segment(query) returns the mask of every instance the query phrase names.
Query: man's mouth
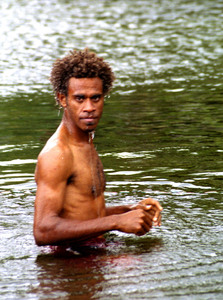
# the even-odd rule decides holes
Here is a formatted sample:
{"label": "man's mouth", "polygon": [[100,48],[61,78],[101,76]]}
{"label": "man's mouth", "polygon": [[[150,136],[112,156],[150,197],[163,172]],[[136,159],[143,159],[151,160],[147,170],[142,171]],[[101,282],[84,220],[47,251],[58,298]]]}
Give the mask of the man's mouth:
{"label": "man's mouth", "polygon": [[89,117],[85,117],[83,118],[82,116],[81,120],[85,121],[83,122],[86,123],[87,125],[91,125],[95,124],[95,122],[97,118],[95,117],[87,116]]}
{"label": "man's mouth", "polygon": [[82,119],[89,121],[95,120],[95,118],[91,117],[87,117]]}

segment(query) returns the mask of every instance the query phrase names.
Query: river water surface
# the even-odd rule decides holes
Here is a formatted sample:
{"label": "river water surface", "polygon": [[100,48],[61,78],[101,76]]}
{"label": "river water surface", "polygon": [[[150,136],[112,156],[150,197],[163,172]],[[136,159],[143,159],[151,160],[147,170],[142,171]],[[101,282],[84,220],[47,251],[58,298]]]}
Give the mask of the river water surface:
{"label": "river water surface", "polygon": [[[223,299],[222,179],[223,175],[223,33],[223,1],[161,0],[142,1],[38,0],[1,1],[0,120],[0,237],[0,299]],[[164,208],[162,226],[151,230],[149,234],[139,237],[114,232],[108,235],[109,247],[105,252],[71,259],[61,259],[42,254],[42,250],[35,245],[32,233],[33,209],[36,188],[33,175],[38,154],[60,121],[48,79],[52,63],[55,59],[64,55],[74,48],[81,49],[88,47],[102,56],[111,64],[117,77],[113,91],[105,103],[104,113],[95,137],[95,143],[104,166],[107,180],[106,199],[108,205],[132,203],[149,196],[158,199]]]}

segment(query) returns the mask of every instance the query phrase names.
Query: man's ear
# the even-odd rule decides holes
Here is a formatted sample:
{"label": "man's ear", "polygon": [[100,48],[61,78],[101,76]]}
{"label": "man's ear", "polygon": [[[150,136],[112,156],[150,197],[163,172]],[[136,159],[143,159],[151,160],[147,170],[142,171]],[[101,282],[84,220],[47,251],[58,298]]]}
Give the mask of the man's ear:
{"label": "man's ear", "polygon": [[61,93],[57,93],[57,98],[59,101],[60,104],[64,109],[67,105],[66,96],[65,95]]}

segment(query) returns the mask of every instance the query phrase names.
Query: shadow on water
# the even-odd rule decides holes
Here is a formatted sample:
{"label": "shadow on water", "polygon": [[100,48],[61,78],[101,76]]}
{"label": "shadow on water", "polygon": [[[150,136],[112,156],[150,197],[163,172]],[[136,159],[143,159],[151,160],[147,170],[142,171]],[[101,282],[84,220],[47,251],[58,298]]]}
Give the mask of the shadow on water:
{"label": "shadow on water", "polygon": [[135,238],[127,237],[119,238],[115,235],[109,234],[109,239],[107,243],[106,249],[85,249],[85,253],[71,254],[72,253],[54,254],[50,253],[46,254],[43,253],[38,255],[35,262],[37,266],[37,275],[39,283],[39,287],[28,293],[34,293],[40,296],[43,294],[52,298],[55,296],[65,299],[87,299],[96,298],[100,295],[103,296],[103,291],[111,274],[118,276],[128,273],[131,277],[139,269],[143,267],[143,259],[137,255],[144,253],[148,255],[154,251],[157,252],[162,248],[162,239],[153,237]]}

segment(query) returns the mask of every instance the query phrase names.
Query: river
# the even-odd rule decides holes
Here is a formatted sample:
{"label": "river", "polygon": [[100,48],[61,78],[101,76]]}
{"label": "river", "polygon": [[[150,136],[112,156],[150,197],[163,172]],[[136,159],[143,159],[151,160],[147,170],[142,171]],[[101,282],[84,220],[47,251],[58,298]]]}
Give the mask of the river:
{"label": "river", "polygon": [[[0,299],[215,299],[223,299],[223,221],[222,204],[223,150],[223,34],[223,0],[217,0],[150,0],[123,1],[57,0],[6,0],[0,4],[1,57],[0,78],[0,237]],[[116,75],[115,87],[106,100],[102,119],[96,132],[95,143],[104,166],[107,181],[106,200],[108,205],[130,204],[149,196],[159,200],[164,208],[161,227],[152,229],[150,233],[142,237],[113,232],[107,235],[110,245],[105,252],[73,259],[56,258],[42,253],[42,249],[35,245],[32,232],[35,191],[34,171],[38,154],[61,120],[57,110],[48,78],[53,61],[73,50],[87,47],[104,57],[111,65]]]}

